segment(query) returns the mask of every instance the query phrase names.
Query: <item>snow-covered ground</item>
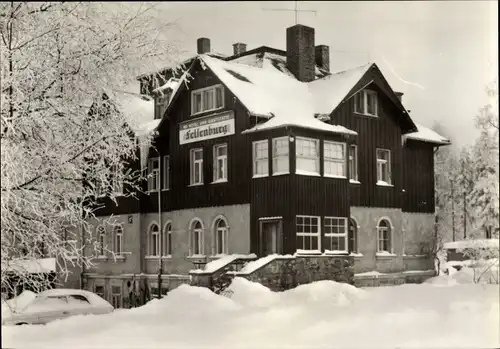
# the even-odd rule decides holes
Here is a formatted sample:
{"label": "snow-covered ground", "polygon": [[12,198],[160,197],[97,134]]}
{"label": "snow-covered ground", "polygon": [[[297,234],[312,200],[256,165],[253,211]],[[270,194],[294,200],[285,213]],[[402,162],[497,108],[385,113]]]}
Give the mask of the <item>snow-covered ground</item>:
{"label": "snow-covered ground", "polygon": [[447,276],[439,276],[419,285],[412,284],[366,289],[359,289],[349,285],[326,281],[301,286],[289,291],[276,293],[259,284],[237,277],[231,286],[232,297],[219,296],[206,289],[184,285],[172,291],[163,300],[154,300],[142,307],[129,310],[119,310],[107,315],[74,317],[40,326],[15,326],[2,328],[2,347],[72,348],[276,348],[423,347],[427,348],[500,347],[499,285],[471,284],[466,268]]}

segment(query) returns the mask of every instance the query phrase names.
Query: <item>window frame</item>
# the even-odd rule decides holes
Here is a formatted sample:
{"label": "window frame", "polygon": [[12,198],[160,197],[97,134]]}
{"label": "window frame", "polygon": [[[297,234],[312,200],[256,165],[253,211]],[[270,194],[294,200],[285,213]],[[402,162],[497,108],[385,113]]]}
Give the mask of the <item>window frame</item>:
{"label": "window frame", "polygon": [[[162,243],[164,244],[163,253],[162,257],[167,258],[173,257],[172,256],[172,221],[166,221],[168,222],[164,225],[163,234],[163,239]],[[169,229],[166,228],[171,228]]]}
{"label": "window frame", "polygon": [[[213,146],[213,183],[219,183],[228,182],[228,143],[220,143]],[[219,160],[223,160],[223,172],[224,178],[218,178],[219,170]],[[226,155],[218,155],[218,150],[222,148],[226,148]]]}
{"label": "window frame", "polygon": [[[123,237],[124,235],[122,226],[115,226],[113,229],[113,251],[116,256],[120,256],[120,257],[124,255],[123,246]],[[119,250],[118,252],[117,246],[119,246]],[[118,241],[118,236],[119,238],[119,244]]]}
{"label": "window frame", "polygon": [[[313,237],[317,238],[317,244],[318,250],[312,250],[300,249],[296,245],[296,254],[310,254],[321,253],[322,246],[321,241],[321,216],[303,215],[296,215],[295,218],[296,242],[299,236],[306,238],[308,237],[312,239]],[[298,233],[298,218],[303,218],[316,219],[317,223],[317,233]],[[314,225],[309,225],[312,226]],[[304,247],[306,246],[301,246]]]}
{"label": "window frame", "polygon": [[[359,167],[358,169],[359,164],[358,159],[358,146],[355,144],[350,144],[349,147],[348,162],[349,174],[349,178],[350,182],[359,183],[359,177],[358,173]],[[354,149],[354,156],[351,155],[351,150]],[[355,176],[352,176],[354,172]]]}
{"label": "window frame", "polygon": [[[271,143],[272,141],[272,176],[279,175],[290,174],[290,145],[288,136],[284,136],[282,137],[272,138]],[[285,141],[287,150],[285,155],[283,154],[277,154],[277,148],[276,144],[280,141]],[[278,165],[279,161],[277,160],[281,158],[286,158],[286,170],[277,170]]]}
{"label": "window frame", "polygon": [[[376,227],[377,231],[377,250],[376,250],[378,254],[383,253],[393,254],[393,246],[392,239],[393,231],[393,227],[392,223],[388,217],[383,217],[379,219],[379,220]],[[384,230],[387,231],[387,238],[381,239],[383,240],[380,239],[381,235],[382,232],[383,235]],[[387,249],[380,248],[381,245],[384,241],[387,242],[387,246],[383,246],[383,247],[387,247]],[[382,227],[380,223],[385,222],[388,224],[386,226]]]}
{"label": "window frame", "polygon": [[[359,114],[374,117],[378,117],[379,115],[378,100],[378,92],[370,89],[362,89],[364,90],[360,91],[354,95],[354,107],[353,109],[355,113]],[[374,105],[375,113],[369,113],[368,110],[368,96],[370,96],[374,97],[375,104]],[[362,98],[362,110],[358,110],[358,106],[359,98]]]}
{"label": "window frame", "polygon": [[[204,250],[204,226],[202,221],[198,218],[195,218],[190,222],[189,227],[189,256],[193,258],[201,257],[205,257]],[[194,234],[198,232],[198,254],[195,254],[194,243]],[[201,228],[197,229],[195,229],[195,225],[196,223],[200,223]]]}
{"label": "window frame", "polygon": [[[347,175],[346,170],[347,172],[347,156],[346,152],[347,148],[345,142],[331,141],[326,141],[326,139],[323,143],[323,174],[325,177],[346,179]],[[326,145],[342,145],[343,159],[333,158],[327,158],[326,153]],[[343,174],[341,175],[336,174],[326,173],[326,165],[327,161],[337,164],[342,164],[342,169]]]}
{"label": "window frame", "polygon": [[124,194],[124,184],[123,180],[117,180],[115,173],[119,173],[117,172],[123,169],[122,168],[121,166],[118,166],[118,168],[114,168],[112,182],[112,190],[114,195],[117,196],[123,196]]}
{"label": "window frame", "polygon": [[[359,253],[359,243],[358,245],[359,237],[359,229],[360,227],[357,220],[353,217],[352,216],[348,218],[348,229],[347,227],[348,234],[348,249],[349,253]],[[350,226],[351,228],[351,222],[353,227],[354,226],[355,230],[353,234],[351,236]],[[353,247],[351,250],[350,246],[350,243],[351,239],[353,242]]]}
{"label": "window frame", "polygon": [[[190,151],[190,186],[192,186],[203,185],[204,183],[203,168],[204,156],[203,148],[191,148]],[[199,166],[200,174],[200,180],[199,182],[195,182],[195,173],[196,166]],[[201,152],[201,159],[196,160],[195,157],[195,153],[198,153],[196,152]]]}
{"label": "window frame", "polygon": [[[320,164],[320,160],[321,156],[320,151],[320,140],[315,138],[301,137],[297,136],[295,139],[295,174],[302,175],[321,176],[320,171],[321,171]],[[299,156],[298,153],[299,148],[297,144],[301,141],[310,141],[314,142],[316,146],[315,146],[317,154],[316,158],[304,156]],[[299,169],[299,159],[307,159],[311,160],[314,159],[317,167],[317,172],[310,171],[301,169]]]}
{"label": "window frame", "polygon": [[[152,157],[148,159],[148,181],[147,188],[149,193],[161,191],[160,190],[161,185],[160,180],[160,168],[161,164],[160,157],[158,156],[156,157]],[[153,165],[154,161],[158,163],[158,168],[154,169]],[[152,189],[152,183],[156,183],[156,188]]]}
{"label": "window frame", "polygon": [[[376,161],[377,185],[388,186],[392,186],[392,180],[391,175],[392,171],[391,166],[391,153],[390,149],[380,148],[376,148]],[[379,176],[382,175],[382,167],[385,163],[386,166],[387,176],[388,181],[385,181]],[[387,152],[388,158],[386,159],[379,158],[379,152]]]}
{"label": "window frame", "polygon": [[[213,243],[212,254],[215,256],[220,256],[229,254],[228,242],[229,236],[229,225],[227,220],[224,216],[220,215],[214,219],[213,224],[212,230],[213,234]],[[219,223],[224,221],[224,225],[222,233],[222,241],[219,240]],[[221,249],[223,251],[219,253],[220,242],[223,245]]]}
{"label": "window frame", "polygon": [[99,246],[99,253],[98,257],[107,257],[106,254],[105,248],[106,244],[106,232],[104,226],[100,225],[99,225],[96,230],[97,238],[98,236]]}
{"label": "window frame", "polygon": [[[111,297],[111,303],[114,308],[122,308],[122,300],[123,296],[122,291],[122,287],[118,285],[111,285],[111,291],[110,289]],[[119,297],[118,302],[118,306],[115,306],[115,297]],[[121,290],[118,292],[120,293],[113,292],[117,289]]]}
{"label": "window frame", "polygon": [[[196,115],[200,114],[214,111],[222,109],[225,107],[225,90],[222,84],[217,84],[207,87],[198,89],[191,91],[191,115]],[[209,91],[213,89],[213,108],[209,109],[203,109],[204,105],[204,100],[205,92]],[[199,111],[195,111],[195,95],[201,94],[200,103],[201,103]],[[217,91],[219,88],[221,91],[221,106],[217,107],[216,105],[217,99]]]}
{"label": "window frame", "polygon": [[[270,140],[266,139],[265,140],[253,141],[252,144],[252,166],[253,178],[257,178],[270,176],[269,175],[269,141]],[[257,153],[257,148],[259,145],[263,145],[264,143],[266,146],[265,157],[259,158],[256,157]],[[258,167],[258,165],[257,165],[259,161],[265,162],[265,173],[257,173]]]}
{"label": "window frame", "polygon": [[[344,250],[328,250],[328,254],[348,254],[348,217],[343,217],[325,216],[323,221],[325,230],[324,236],[326,241],[327,237],[328,239],[332,239],[336,238],[340,241],[342,237],[344,241]],[[341,227],[341,224],[333,224],[336,220],[337,222],[344,221],[344,233],[328,233],[328,227],[332,228],[335,227]],[[326,225],[328,220],[332,220],[332,224]],[[330,240],[329,246],[332,246],[332,240]]]}
{"label": "window frame", "polygon": [[170,173],[171,175],[170,166],[170,155],[164,155],[163,158],[163,163],[160,165],[163,166],[162,181],[163,182],[162,191],[166,191],[170,190],[171,180],[171,178]]}
{"label": "window frame", "polygon": [[[93,293],[94,293],[104,299],[106,299],[105,294],[106,294],[105,289],[105,285],[101,283],[94,283],[93,288]],[[97,287],[102,287],[102,294],[97,291]]]}
{"label": "window frame", "polygon": [[[148,256],[151,257],[156,258],[160,257],[160,245],[161,241],[160,234],[160,230],[158,225],[156,222],[152,222],[149,227],[148,230]],[[153,244],[154,241],[155,243],[156,251],[154,251]],[[156,231],[153,231],[154,227],[156,227]]]}

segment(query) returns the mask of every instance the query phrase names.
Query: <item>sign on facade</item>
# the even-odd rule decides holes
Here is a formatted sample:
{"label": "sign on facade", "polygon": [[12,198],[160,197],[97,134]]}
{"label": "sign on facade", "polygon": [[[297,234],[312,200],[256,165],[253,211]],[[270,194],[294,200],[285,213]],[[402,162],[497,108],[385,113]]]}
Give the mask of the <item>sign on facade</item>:
{"label": "sign on facade", "polygon": [[235,132],[234,111],[227,112],[200,118],[180,123],[179,136],[179,141],[181,145],[205,140],[217,138],[229,135],[233,135]]}

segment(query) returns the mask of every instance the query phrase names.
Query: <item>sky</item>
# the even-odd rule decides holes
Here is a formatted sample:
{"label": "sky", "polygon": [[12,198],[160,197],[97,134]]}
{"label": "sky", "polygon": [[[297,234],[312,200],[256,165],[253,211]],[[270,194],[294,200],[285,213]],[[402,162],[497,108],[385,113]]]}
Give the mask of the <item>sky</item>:
{"label": "sky", "polygon": [[[317,11],[298,13],[298,23],[315,28],[315,45],[324,44],[330,46],[330,68],[332,72],[348,69],[371,61],[377,64],[394,90],[404,92],[403,103],[416,123],[432,127],[435,121],[439,122],[457,147],[472,144],[478,133],[474,128],[474,118],[480,107],[489,102],[484,87],[498,76],[498,1],[345,1],[298,1],[298,9]],[[211,39],[211,50],[226,54],[232,54],[232,43],[245,42],[248,50],[264,45],[284,50],[286,46],[286,28],[295,24],[295,15],[293,11],[270,11],[266,9],[294,9],[294,1],[249,1],[245,2],[163,2],[157,8],[163,20],[176,23],[171,33],[183,51],[180,56],[187,57],[196,54],[196,38],[205,37]]]}

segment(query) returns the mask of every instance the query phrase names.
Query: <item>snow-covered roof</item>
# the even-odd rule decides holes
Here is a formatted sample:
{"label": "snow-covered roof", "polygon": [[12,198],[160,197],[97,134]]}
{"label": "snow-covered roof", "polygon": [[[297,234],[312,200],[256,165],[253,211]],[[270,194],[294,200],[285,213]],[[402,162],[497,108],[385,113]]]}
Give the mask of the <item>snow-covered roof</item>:
{"label": "snow-covered roof", "polygon": [[140,130],[143,126],[154,120],[154,100],[150,98],[134,93],[122,91],[124,92],[113,91],[112,95],[110,96],[118,108],[121,113],[123,113],[130,127],[136,132]]}
{"label": "snow-covered roof", "polygon": [[419,124],[416,124],[418,131],[410,133],[403,135],[403,144],[406,139],[410,139],[427,142],[444,145],[450,144],[450,141],[436,132],[429,128],[423,126]]}
{"label": "snow-covered roof", "polygon": [[243,64],[219,60],[205,55],[200,55],[201,61],[209,67],[226,86],[240,101],[252,115],[271,117],[269,121],[254,127],[246,132],[250,132],[287,126],[294,126],[330,132],[356,135],[357,133],[342,126],[328,124],[315,118],[315,110],[314,99],[307,83],[300,82],[292,76],[285,74],[269,65],[265,64],[260,68]]}
{"label": "snow-covered roof", "polygon": [[36,273],[48,273],[56,271],[56,262],[55,258],[45,258],[41,259],[17,259],[11,260],[7,262],[2,262],[2,268],[5,271],[17,272],[22,274],[25,273],[35,274]]}
{"label": "snow-covered roof", "polygon": [[470,240],[464,240],[444,243],[443,248],[446,249],[456,249],[477,248],[491,248],[498,249],[500,248],[499,239],[472,239]]}

